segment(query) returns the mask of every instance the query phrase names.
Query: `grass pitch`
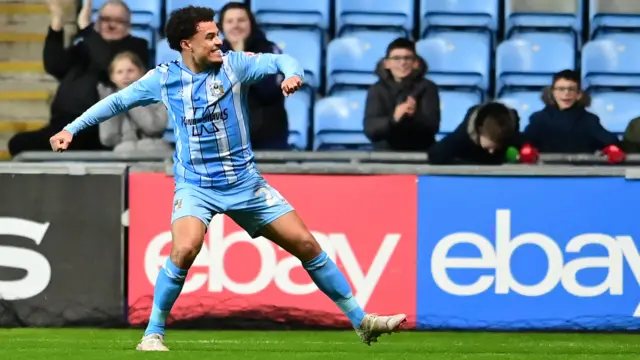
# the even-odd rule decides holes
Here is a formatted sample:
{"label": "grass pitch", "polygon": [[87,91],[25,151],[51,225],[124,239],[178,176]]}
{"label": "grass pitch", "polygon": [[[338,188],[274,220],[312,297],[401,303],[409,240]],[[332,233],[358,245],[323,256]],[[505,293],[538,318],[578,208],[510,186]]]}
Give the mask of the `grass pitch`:
{"label": "grass pitch", "polygon": [[553,334],[406,332],[381,337],[380,342],[369,347],[361,343],[353,331],[193,331],[168,330],[166,344],[172,350],[167,353],[138,353],[134,349],[141,335],[141,330],[45,329],[0,329],[0,360],[89,360],[108,359],[231,360],[250,359],[261,360],[284,359],[392,359],[477,360],[585,360],[636,360],[640,359],[640,335],[610,334]]}

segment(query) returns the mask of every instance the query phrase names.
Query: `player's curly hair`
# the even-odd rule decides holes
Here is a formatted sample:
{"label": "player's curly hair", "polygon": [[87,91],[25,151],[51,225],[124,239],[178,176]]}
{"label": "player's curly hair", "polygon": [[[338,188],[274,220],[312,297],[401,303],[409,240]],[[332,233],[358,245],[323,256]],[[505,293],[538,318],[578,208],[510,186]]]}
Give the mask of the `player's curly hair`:
{"label": "player's curly hair", "polygon": [[179,52],[182,50],[180,44],[181,41],[190,38],[197,33],[197,27],[199,23],[214,21],[215,11],[206,7],[189,6],[175,10],[171,13],[166,25],[165,32],[170,48]]}

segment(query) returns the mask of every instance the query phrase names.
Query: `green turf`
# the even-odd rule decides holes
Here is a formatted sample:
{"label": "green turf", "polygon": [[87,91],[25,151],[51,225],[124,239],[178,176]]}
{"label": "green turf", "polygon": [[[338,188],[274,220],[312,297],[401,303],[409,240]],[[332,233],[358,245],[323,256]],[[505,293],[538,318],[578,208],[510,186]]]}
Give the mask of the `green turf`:
{"label": "green turf", "polygon": [[360,343],[354,332],[252,331],[169,331],[166,344],[172,349],[170,353],[139,353],[133,350],[140,336],[140,331],[126,330],[102,330],[80,329],[69,330],[47,329],[1,329],[0,334],[0,360],[76,360],[117,359],[233,360],[246,359],[266,360],[277,359],[395,359],[482,360],[522,359],[527,360],[561,360],[596,359],[601,360],[640,359],[640,335],[562,334],[463,333],[441,333],[407,332],[381,337],[380,342],[369,347]]}

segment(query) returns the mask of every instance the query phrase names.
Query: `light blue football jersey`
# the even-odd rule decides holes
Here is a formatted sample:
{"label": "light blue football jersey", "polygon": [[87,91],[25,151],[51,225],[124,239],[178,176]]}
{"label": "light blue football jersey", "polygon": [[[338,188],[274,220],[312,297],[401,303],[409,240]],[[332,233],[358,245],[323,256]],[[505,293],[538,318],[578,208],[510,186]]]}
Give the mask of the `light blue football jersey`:
{"label": "light blue football jersey", "polygon": [[197,74],[189,70],[181,60],[159,65],[130,86],[98,102],[65,128],[74,135],[86,127],[97,124],[131,108],[161,102],[165,105],[173,125],[176,141],[174,172],[176,182],[187,182],[200,187],[222,187],[236,183],[256,172],[249,134],[249,112],[247,106],[247,94],[249,86],[270,74],[283,73],[285,77],[298,76],[302,79],[304,72],[295,59],[283,54],[257,54],[238,52],[229,52],[223,55],[223,64]]}

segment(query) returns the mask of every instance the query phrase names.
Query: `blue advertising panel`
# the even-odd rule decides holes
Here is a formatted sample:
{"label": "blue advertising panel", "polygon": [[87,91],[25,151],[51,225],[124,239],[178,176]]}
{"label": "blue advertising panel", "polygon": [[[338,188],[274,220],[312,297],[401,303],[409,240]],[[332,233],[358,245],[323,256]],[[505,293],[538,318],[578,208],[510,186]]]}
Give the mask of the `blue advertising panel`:
{"label": "blue advertising panel", "polygon": [[620,178],[464,177],[442,176],[421,176],[418,187],[417,328],[514,329],[582,329],[603,330],[640,328],[640,257],[637,243],[640,239],[640,181],[630,181]]}

